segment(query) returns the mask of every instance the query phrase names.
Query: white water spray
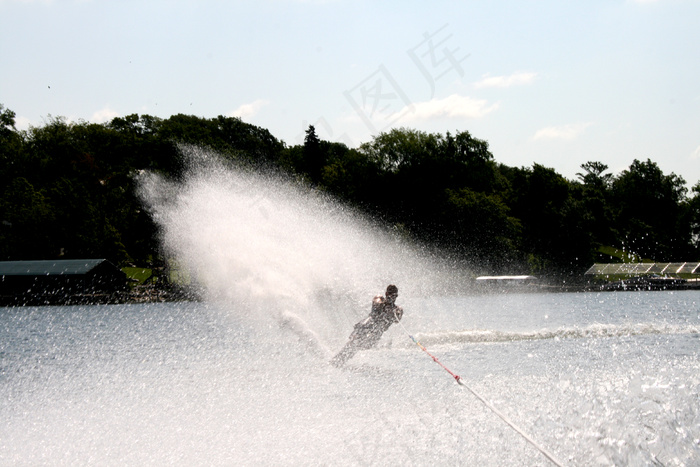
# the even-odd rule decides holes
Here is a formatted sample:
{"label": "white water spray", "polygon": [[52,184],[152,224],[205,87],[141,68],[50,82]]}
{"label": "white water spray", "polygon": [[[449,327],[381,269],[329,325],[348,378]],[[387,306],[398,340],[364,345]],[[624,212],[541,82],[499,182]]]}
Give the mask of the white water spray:
{"label": "white water spray", "polygon": [[399,286],[404,303],[412,297],[441,290],[463,277],[454,269],[424,253],[388,228],[371,221],[329,197],[277,175],[227,163],[212,151],[192,146],[180,146],[188,167],[181,181],[171,181],[154,174],[147,174],[140,179],[141,195],[162,230],[162,241],[166,251],[202,286],[209,298],[234,302],[237,310],[244,310],[252,316],[264,319],[270,316],[288,321],[290,316],[298,315],[316,332],[328,332],[327,338],[345,338],[353,322],[366,313],[372,296],[383,291],[390,282]]}

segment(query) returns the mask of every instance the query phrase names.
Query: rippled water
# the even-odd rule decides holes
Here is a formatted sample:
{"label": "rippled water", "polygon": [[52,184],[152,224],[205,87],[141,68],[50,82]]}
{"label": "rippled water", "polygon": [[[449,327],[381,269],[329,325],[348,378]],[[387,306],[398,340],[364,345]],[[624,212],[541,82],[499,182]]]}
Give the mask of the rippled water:
{"label": "rippled water", "polygon": [[220,302],[68,307],[0,308],[0,465],[166,465],[552,465],[544,456],[417,347],[405,333],[410,332],[442,362],[536,442],[566,465],[697,465],[700,461],[700,296],[696,291],[563,294],[522,294],[398,299],[406,311],[403,322],[386,333],[378,348],[358,354],[343,370],[329,366],[326,359],[343,345],[355,319],[368,310],[349,311],[326,304],[329,324],[319,329],[300,313],[289,323],[275,319],[250,321],[236,305]]}

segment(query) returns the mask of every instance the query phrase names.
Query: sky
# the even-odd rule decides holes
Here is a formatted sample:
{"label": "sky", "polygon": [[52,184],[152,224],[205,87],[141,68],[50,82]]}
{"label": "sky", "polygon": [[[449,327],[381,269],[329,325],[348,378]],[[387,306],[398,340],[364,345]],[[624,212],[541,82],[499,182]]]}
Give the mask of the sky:
{"label": "sky", "polygon": [[634,159],[655,161],[665,174],[676,173],[692,186],[700,181],[700,0],[587,0],[496,1],[243,0],[0,0],[0,103],[16,113],[17,129],[41,126],[53,117],[100,123],[135,113],[167,118],[180,113],[207,118],[230,115],[264,128],[289,145],[302,144],[305,130],[313,124],[320,138],[355,147],[392,128],[403,127],[438,133],[468,131],[476,138],[487,140],[497,163],[526,168],[538,163],[574,180],[586,161],[602,161],[615,176],[630,166]]}

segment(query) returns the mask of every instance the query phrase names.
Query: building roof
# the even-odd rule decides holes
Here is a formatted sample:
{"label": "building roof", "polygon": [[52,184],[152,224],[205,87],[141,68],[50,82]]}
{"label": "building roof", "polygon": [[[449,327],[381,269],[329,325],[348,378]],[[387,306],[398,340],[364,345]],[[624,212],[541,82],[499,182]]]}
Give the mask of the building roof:
{"label": "building roof", "polygon": [[678,274],[682,273],[689,274],[700,274],[700,262],[655,263],[596,263],[587,270],[585,274],[590,275],[613,275],[636,274]]}
{"label": "building roof", "polygon": [[106,259],[77,259],[73,260],[48,260],[26,261],[0,261],[0,276],[37,276],[44,275],[48,276],[59,275],[82,275],[88,273],[101,264],[107,261]]}
{"label": "building roof", "polygon": [[515,281],[536,280],[537,277],[530,275],[505,275],[501,276],[480,276],[475,279],[481,281],[491,280],[495,281],[499,280],[510,281]]}

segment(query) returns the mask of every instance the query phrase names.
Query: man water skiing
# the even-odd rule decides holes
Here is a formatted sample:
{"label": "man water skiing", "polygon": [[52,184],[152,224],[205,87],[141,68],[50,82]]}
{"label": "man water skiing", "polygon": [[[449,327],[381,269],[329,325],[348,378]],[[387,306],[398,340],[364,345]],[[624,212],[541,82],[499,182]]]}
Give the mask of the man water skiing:
{"label": "man water skiing", "polygon": [[394,285],[389,285],[386,290],[385,297],[377,296],[373,299],[372,304],[371,312],[369,316],[355,325],[349,341],[337,355],[331,360],[331,364],[338,367],[342,366],[360,350],[370,349],[375,346],[385,331],[394,323],[399,322],[403,315],[403,309],[394,303],[398,295],[398,288]]}

